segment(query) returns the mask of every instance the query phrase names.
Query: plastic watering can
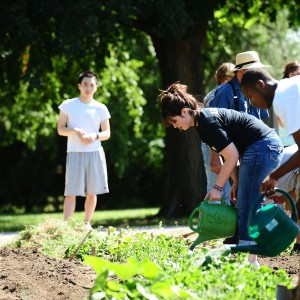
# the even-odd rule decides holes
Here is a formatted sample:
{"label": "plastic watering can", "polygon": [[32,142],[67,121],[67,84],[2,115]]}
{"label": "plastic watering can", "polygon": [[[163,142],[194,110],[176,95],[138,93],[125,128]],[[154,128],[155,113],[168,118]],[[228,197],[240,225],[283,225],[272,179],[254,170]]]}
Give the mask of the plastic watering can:
{"label": "plastic watering can", "polygon": [[[199,234],[197,239],[193,243],[190,247],[190,250],[192,250],[200,243],[204,241],[223,238],[231,237],[235,234],[236,230],[237,222],[237,212],[235,208],[226,204],[223,199],[220,204],[214,204],[207,199],[205,199],[200,205],[193,210],[189,217],[188,223],[191,230]],[[196,213],[199,213],[197,226],[193,226],[193,219]]]}
{"label": "plastic watering can", "polygon": [[265,195],[261,195],[254,204],[250,213],[248,221],[248,231],[249,235],[256,243],[256,245],[252,245],[244,246],[240,245],[236,246],[230,246],[232,252],[248,252],[265,256],[276,256],[286,249],[294,240],[300,231],[300,228],[297,223],[297,214],[295,204],[293,198],[288,193],[283,190],[275,188],[276,192],[285,195],[291,206],[291,219],[278,204],[269,204],[257,210],[256,209],[257,205],[262,201],[266,199]]}

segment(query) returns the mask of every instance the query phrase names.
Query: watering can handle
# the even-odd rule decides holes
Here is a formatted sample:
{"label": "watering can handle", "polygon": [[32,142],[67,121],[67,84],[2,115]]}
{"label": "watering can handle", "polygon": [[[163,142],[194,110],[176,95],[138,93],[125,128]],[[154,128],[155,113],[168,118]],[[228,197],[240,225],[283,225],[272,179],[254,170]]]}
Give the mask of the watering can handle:
{"label": "watering can handle", "polygon": [[[188,221],[189,226],[192,231],[197,231],[198,227],[194,227],[193,224],[193,219],[198,210],[198,206],[197,209],[196,207],[190,215]],[[198,217],[201,218],[201,215]]]}
{"label": "watering can handle", "polygon": [[[191,230],[196,231],[199,229],[199,225],[198,227],[194,227],[193,224],[193,219],[195,215],[199,210],[199,206],[197,207],[196,207],[190,215],[188,220],[188,224]],[[203,201],[210,203],[209,198],[207,198],[202,201],[205,202]],[[225,204],[225,201],[222,197],[221,202],[223,204]],[[201,217],[201,214],[199,214],[198,221]],[[215,205],[213,204],[212,204],[210,205]]]}
{"label": "watering can handle", "polygon": [[[285,191],[278,188],[274,188],[275,192],[283,194],[291,204],[291,219],[295,222],[297,223],[297,214],[295,204],[293,199],[290,195],[290,194]],[[249,218],[248,224],[252,224],[253,223],[253,219],[255,215],[257,205],[264,199],[265,195],[263,193],[257,200],[255,204],[254,204],[250,213]]]}

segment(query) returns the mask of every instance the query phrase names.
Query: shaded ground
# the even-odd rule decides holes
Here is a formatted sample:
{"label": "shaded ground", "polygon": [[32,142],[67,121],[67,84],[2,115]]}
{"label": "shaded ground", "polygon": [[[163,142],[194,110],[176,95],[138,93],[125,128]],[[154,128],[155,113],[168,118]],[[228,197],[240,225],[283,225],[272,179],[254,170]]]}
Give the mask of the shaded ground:
{"label": "shaded ground", "polygon": [[[46,257],[38,252],[34,249],[17,249],[6,246],[0,248],[0,300],[24,299],[25,300],[58,300],[62,299],[67,300],[81,300],[88,299],[89,289],[93,286],[96,274],[90,267],[84,266],[80,263],[75,261],[63,260]],[[260,264],[269,266],[275,270],[284,269],[294,280],[295,284],[297,283],[300,266],[300,255],[282,255],[272,258],[259,258]]]}

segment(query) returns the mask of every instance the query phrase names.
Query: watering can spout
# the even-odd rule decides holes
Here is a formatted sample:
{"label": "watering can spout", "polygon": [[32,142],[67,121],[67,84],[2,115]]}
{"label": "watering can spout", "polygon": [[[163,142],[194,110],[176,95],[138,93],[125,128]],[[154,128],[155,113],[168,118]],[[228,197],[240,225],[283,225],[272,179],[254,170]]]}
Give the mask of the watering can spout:
{"label": "watering can spout", "polygon": [[[239,245],[235,246],[230,246],[231,250],[231,252],[245,252],[249,253],[254,254],[265,256],[270,256],[270,254],[268,253],[266,253],[265,249],[257,245]],[[273,256],[272,254],[271,256]]]}
{"label": "watering can spout", "polygon": [[205,241],[211,240],[215,238],[209,235],[201,234],[200,233],[197,239],[196,239],[190,247],[189,249],[192,250],[199,244]]}

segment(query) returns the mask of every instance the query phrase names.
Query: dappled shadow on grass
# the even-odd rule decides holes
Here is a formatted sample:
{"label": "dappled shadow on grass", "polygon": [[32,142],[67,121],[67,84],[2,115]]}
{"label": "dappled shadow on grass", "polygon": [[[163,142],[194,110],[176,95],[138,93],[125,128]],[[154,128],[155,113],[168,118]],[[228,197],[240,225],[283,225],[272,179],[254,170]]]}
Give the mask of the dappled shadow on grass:
{"label": "dappled shadow on grass", "polygon": [[15,223],[16,224],[11,223],[7,224],[4,222],[3,223],[0,219],[0,233],[3,232],[16,232],[24,230],[27,227],[23,224]]}

